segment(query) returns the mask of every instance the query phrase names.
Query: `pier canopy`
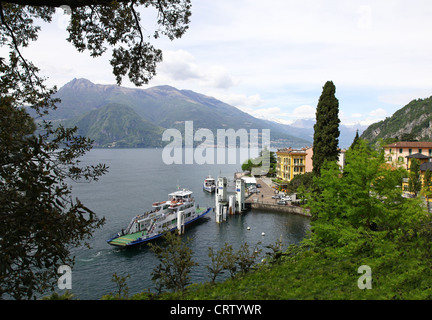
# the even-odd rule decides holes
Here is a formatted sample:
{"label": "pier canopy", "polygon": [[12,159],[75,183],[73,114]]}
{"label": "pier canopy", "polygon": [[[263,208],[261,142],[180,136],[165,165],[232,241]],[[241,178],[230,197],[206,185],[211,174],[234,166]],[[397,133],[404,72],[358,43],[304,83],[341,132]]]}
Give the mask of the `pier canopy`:
{"label": "pier canopy", "polygon": [[241,178],[244,182],[246,187],[247,188],[251,186],[256,186],[257,182],[255,177],[243,177]]}

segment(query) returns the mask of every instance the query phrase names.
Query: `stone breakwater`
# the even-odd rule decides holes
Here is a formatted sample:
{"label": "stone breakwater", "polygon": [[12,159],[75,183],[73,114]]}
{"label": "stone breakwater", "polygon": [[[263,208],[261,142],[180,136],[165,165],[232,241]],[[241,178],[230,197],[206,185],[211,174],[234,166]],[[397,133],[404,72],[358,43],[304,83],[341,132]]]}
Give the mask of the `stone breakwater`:
{"label": "stone breakwater", "polygon": [[267,203],[250,203],[251,210],[252,209],[256,209],[264,211],[270,211],[283,212],[301,215],[310,217],[311,215],[308,209],[305,209],[301,207],[288,205],[269,204]]}

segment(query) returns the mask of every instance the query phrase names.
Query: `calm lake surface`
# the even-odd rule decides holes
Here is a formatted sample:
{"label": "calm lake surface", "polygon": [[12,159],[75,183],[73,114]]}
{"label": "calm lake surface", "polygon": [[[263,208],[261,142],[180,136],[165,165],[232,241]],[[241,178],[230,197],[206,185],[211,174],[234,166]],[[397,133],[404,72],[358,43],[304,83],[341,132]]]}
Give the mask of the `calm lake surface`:
{"label": "calm lake surface", "polygon": [[[82,164],[91,164],[104,163],[109,166],[109,172],[97,182],[87,183],[72,183],[73,195],[77,197],[100,217],[105,216],[106,224],[96,231],[90,241],[91,249],[85,247],[73,249],[75,264],[72,269],[72,293],[79,299],[100,299],[103,295],[116,291],[116,284],[111,280],[114,273],[120,276],[131,275],[127,282],[130,295],[150,289],[154,292],[154,284],[151,280],[151,273],[159,261],[147,245],[126,249],[110,246],[106,242],[111,236],[127,226],[133,216],[151,209],[152,202],[168,200],[168,194],[176,190],[178,185],[193,191],[196,202],[201,207],[214,207],[214,196],[204,192],[202,188],[203,179],[210,173],[213,177],[226,176],[233,185],[234,172],[241,171],[241,158],[234,164],[178,164],[166,165],[162,159],[162,149],[94,149],[82,158]],[[285,213],[272,213],[252,210],[243,215],[229,216],[225,223],[216,224],[213,210],[202,220],[191,226],[186,227],[184,238],[190,237],[194,260],[200,264],[191,273],[193,282],[204,282],[209,280],[206,266],[210,261],[207,255],[209,246],[217,249],[227,242],[237,249],[246,241],[253,247],[258,241],[262,243],[263,254],[268,251],[264,246],[273,244],[282,236],[284,247],[302,240],[309,229],[309,218]]]}

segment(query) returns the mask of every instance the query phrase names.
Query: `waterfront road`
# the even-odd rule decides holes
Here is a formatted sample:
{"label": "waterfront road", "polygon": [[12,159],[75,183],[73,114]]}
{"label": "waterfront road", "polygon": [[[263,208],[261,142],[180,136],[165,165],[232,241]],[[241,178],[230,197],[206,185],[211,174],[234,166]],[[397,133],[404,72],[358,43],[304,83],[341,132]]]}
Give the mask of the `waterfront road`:
{"label": "waterfront road", "polygon": [[274,189],[272,189],[272,180],[269,178],[257,178],[257,184],[261,184],[261,188],[256,189],[260,191],[259,192],[252,195],[245,201],[248,203],[257,202],[261,203],[276,204],[277,200],[278,199],[272,199],[272,196],[276,195],[275,194]]}

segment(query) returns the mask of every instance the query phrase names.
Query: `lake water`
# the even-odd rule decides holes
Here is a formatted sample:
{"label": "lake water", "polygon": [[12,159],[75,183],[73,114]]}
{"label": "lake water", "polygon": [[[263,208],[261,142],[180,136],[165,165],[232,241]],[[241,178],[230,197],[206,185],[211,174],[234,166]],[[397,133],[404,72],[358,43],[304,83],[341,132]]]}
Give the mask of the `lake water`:
{"label": "lake water", "polygon": [[[107,244],[106,240],[126,226],[134,215],[149,210],[153,202],[168,200],[168,194],[176,190],[178,185],[193,191],[197,204],[214,208],[214,196],[204,192],[202,188],[203,179],[210,173],[214,178],[220,175],[225,176],[233,183],[234,172],[241,171],[241,159],[234,164],[177,164],[167,165],[162,159],[162,149],[94,149],[82,159],[82,164],[91,164],[104,163],[109,166],[109,172],[97,182],[87,183],[73,183],[73,195],[78,197],[82,202],[99,216],[107,218],[105,225],[96,231],[90,241],[91,249],[85,247],[73,249],[75,264],[72,269],[72,293],[79,299],[100,299],[103,295],[116,291],[116,286],[111,280],[114,273],[120,276],[131,275],[127,282],[130,295],[147,290],[154,290],[154,284],[151,280],[151,273],[159,261],[147,245],[127,249],[114,247]],[[206,265],[209,265],[208,247],[217,249],[227,243],[231,244],[235,250],[246,241],[252,246],[258,242],[262,242],[263,253],[270,250],[263,247],[273,244],[282,236],[284,247],[302,240],[309,229],[309,218],[283,213],[273,213],[252,210],[245,214],[230,216],[225,223],[216,224],[213,210],[202,220],[191,226],[186,227],[185,237],[190,237],[194,260],[200,264],[191,273],[193,283],[209,281]]]}

